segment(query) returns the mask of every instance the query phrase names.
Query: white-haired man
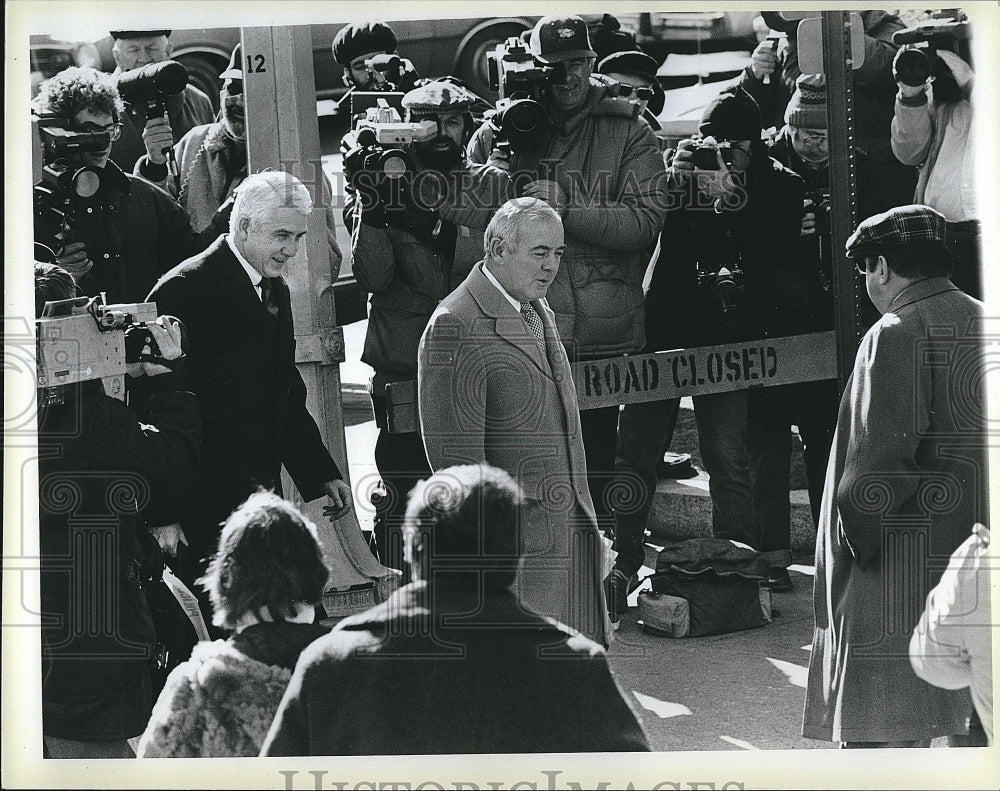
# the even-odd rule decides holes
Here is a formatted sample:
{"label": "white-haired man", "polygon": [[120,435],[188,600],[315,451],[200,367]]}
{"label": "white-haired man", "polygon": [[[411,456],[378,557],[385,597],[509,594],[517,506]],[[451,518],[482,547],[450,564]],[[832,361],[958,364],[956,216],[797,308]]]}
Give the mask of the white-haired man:
{"label": "white-haired man", "polygon": [[199,478],[182,519],[183,535],[197,559],[210,554],[219,533],[219,523],[258,486],[273,487],[280,492],[280,469],[283,464],[307,502],[326,494],[334,511],[341,514],[351,507],[351,491],[324,445],[318,429],[305,404],[306,390],[295,364],[293,327],[288,286],[281,276],[305,236],[312,203],[306,187],[289,173],[274,171],[250,175],[237,190],[228,235],[220,236],[208,249],[165,274],[148,295],[164,313],[181,318],[189,333],[188,358],[182,375],[197,396],[204,426]]}

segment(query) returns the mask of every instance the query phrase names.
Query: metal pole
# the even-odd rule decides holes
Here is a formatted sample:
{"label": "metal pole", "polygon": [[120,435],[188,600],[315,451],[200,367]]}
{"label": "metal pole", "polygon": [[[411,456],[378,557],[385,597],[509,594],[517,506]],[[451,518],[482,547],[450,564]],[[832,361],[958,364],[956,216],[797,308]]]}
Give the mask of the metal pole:
{"label": "metal pole", "polygon": [[863,295],[852,263],[844,253],[846,241],[857,225],[856,182],[854,143],[853,86],[850,34],[850,14],[845,11],[822,12],[823,49],[824,67],[827,82],[831,211],[831,235],[837,347],[838,381],[842,392],[852,370],[862,328],[861,309]]}

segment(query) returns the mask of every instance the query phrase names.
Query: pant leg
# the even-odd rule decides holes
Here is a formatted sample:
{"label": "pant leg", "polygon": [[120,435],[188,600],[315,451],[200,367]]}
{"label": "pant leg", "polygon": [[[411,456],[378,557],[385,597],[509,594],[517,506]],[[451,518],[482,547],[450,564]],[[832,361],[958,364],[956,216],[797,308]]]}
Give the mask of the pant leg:
{"label": "pant leg", "polygon": [[820,510],[830,452],[838,415],[839,401],[839,391],[837,380],[825,380],[813,382],[801,383],[798,387],[801,393],[795,419],[798,426],[803,445],[804,462],[814,527],[818,527]]}
{"label": "pant leg", "polygon": [[713,510],[713,536],[721,538],[729,538],[748,543],[752,541],[753,509],[752,492],[748,469],[747,446],[747,415],[748,401],[747,390],[697,396],[693,397],[701,457],[710,477],[710,493]]}
{"label": "pant leg", "polygon": [[792,444],[790,406],[791,397],[795,394],[795,385],[756,389],[748,392],[747,457],[753,504],[753,522],[749,534],[753,540],[748,543],[764,555],[773,567],[784,568],[791,564],[790,537],[790,509],[789,482]]}
{"label": "pant leg", "polygon": [[657,483],[656,466],[675,424],[679,405],[679,398],[666,401],[627,404],[620,416],[615,470],[616,474],[615,536],[614,547],[617,553],[616,567],[628,576],[637,573],[645,560],[644,533]]}
{"label": "pant leg", "polygon": [[977,227],[966,223],[956,224],[948,223],[947,244],[952,257],[952,282],[967,294],[982,301],[981,257],[979,233]]}
{"label": "pant leg", "polygon": [[384,497],[376,504],[375,535],[381,561],[385,566],[402,571],[404,575],[403,584],[410,581],[408,567],[403,558],[402,526],[409,493],[417,482],[430,476],[431,472],[425,453],[420,432],[391,433],[379,416],[385,414],[385,398],[372,395],[373,406],[380,429],[375,448],[375,460],[385,491]]}
{"label": "pant leg", "polygon": [[618,431],[619,407],[615,406],[580,411],[581,429],[587,464],[588,484],[596,512],[599,528],[609,536],[614,528],[614,514],[608,495],[610,485],[614,479],[615,457]]}

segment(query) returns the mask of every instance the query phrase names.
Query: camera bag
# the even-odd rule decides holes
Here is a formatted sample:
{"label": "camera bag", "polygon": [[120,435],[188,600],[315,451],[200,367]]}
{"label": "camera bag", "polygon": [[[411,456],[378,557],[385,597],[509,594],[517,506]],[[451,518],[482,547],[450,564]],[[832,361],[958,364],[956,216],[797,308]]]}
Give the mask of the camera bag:
{"label": "camera bag", "polygon": [[658,554],[655,573],[651,577],[652,593],[639,596],[640,614],[646,632],[673,637],[693,637],[726,633],[764,626],[771,622],[770,591],[759,584],[767,578],[769,565],[757,551],[727,540],[712,538],[697,538],[665,546]]}

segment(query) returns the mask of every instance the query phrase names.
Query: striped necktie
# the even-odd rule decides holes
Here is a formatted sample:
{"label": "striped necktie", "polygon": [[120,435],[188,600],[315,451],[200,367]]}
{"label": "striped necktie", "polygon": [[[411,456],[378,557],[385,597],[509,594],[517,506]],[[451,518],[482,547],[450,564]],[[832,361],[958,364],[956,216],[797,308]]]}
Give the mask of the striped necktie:
{"label": "striped necktie", "polygon": [[529,303],[521,303],[520,312],[530,330],[543,349],[545,348],[544,332],[541,318],[533,306]]}

